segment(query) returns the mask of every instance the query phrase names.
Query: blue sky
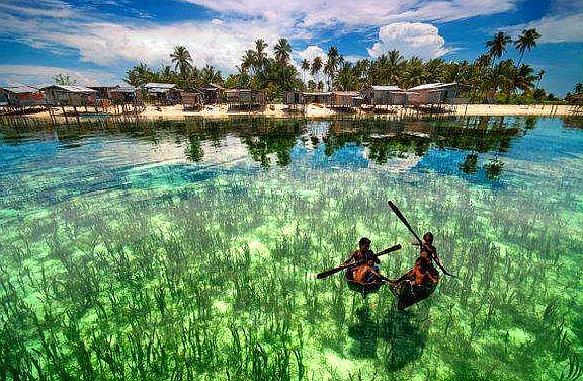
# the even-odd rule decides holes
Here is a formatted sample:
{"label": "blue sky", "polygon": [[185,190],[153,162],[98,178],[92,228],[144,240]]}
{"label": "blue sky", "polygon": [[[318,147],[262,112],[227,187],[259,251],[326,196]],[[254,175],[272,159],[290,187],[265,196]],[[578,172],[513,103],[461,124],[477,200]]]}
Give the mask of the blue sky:
{"label": "blue sky", "polygon": [[[505,30],[515,36],[525,27],[536,27],[542,35],[539,45],[523,59],[537,70],[544,69],[547,73],[541,84],[550,91],[562,96],[583,79],[583,0],[370,0],[366,1],[346,0],[97,0],[0,0],[0,83],[48,83],[58,73],[67,73],[84,84],[120,82],[126,70],[134,64],[144,62],[154,67],[168,63],[173,46],[179,44],[188,46],[196,65],[213,64],[226,74],[235,71],[245,50],[252,47],[254,39],[263,38],[272,46],[280,38],[287,38],[294,49],[294,58],[297,62],[323,54],[332,45],[338,46],[341,53],[349,59],[377,56],[390,49],[400,49],[406,56],[417,55],[423,58],[441,57],[446,60],[472,60],[485,51],[484,43],[496,30]],[[511,48],[506,56],[516,57],[516,52]]]}

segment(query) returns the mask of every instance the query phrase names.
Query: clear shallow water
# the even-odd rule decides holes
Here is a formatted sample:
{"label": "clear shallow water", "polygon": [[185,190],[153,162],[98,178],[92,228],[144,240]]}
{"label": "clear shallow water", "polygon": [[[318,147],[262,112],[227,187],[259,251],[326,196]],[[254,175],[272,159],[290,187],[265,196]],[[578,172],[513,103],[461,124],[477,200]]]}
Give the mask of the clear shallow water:
{"label": "clear shallow water", "polygon": [[[359,380],[567,380],[580,378],[583,359],[583,293],[581,257],[583,250],[583,130],[562,119],[480,118],[432,121],[298,121],[236,120],[229,122],[167,122],[74,128],[56,128],[30,132],[1,131],[0,145],[0,378],[84,380]],[[341,274],[318,281],[314,275],[341,262],[364,234],[372,239],[376,251],[400,242],[405,248],[383,259],[382,272],[392,278],[409,269],[416,256],[409,233],[387,209],[386,201],[394,200],[418,231],[432,230],[441,258],[457,278],[443,278],[434,295],[403,313],[395,311],[394,298],[387,288],[365,299],[347,289]]]}

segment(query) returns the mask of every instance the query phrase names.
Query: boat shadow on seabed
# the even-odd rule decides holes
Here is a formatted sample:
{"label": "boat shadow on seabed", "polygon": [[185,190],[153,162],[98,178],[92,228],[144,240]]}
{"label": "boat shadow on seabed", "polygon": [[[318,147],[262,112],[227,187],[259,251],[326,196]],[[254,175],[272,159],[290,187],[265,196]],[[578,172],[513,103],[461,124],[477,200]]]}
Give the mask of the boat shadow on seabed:
{"label": "boat shadow on seabed", "polygon": [[409,310],[399,311],[393,308],[383,315],[376,317],[368,305],[358,308],[355,312],[355,318],[352,324],[348,324],[348,335],[354,340],[349,350],[349,354],[356,358],[383,358],[386,371],[395,371],[403,368],[410,363],[419,359],[423,352],[427,335],[427,326],[429,305],[424,306],[422,310],[416,311]]}

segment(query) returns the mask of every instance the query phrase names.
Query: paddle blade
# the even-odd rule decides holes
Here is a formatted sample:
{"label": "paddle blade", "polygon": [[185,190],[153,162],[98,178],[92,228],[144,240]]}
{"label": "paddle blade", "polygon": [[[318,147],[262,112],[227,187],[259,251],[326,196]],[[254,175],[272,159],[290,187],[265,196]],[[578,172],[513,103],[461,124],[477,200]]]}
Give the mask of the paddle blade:
{"label": "paddle blade", "polygon": [[326,278],[343,270],[347,268],[345,267],[338,267],[340,268],[336,268],[317,274],[317,279],[322,279]]}

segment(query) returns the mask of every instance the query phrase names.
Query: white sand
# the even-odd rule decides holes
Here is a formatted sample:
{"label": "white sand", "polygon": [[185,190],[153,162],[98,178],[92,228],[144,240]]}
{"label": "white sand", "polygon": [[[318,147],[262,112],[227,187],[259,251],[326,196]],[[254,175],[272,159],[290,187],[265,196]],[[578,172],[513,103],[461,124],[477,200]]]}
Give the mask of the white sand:
{"label": "white sand", "polygon": [[[197,111],[184,111],[181,105],[160,107],[149,105],[139,115],[148,119],[180,119],[184,117],[193,116],[208,118],[223,118],[231,116],[260,116],[276,118],[292,118],[296,117],[315,118],[326,118],[338,115],[371,116],[377,117],[396,118],[411,116],[423,115],[411,108],[396,106],[392,107],[392,112],[384,114],[373,113],[360,110],[352,113],[337,112],[327,107],[317,104],[310,104],[305,106],[305,113],[302,105],[299,109],[293,110],[282,104],[267,104],[263,110],[237,111],[229,110],[226,104],[221,105],[208,105]],[[497,105],[472,104],[453,106],[453,115],[460,116],[570,116],[575,115],[575,106],[567,105]],[[28,116],[33,118],[44,119],[51,118],[46,110]],[[60,117],[60,110],[55,114]]]}

